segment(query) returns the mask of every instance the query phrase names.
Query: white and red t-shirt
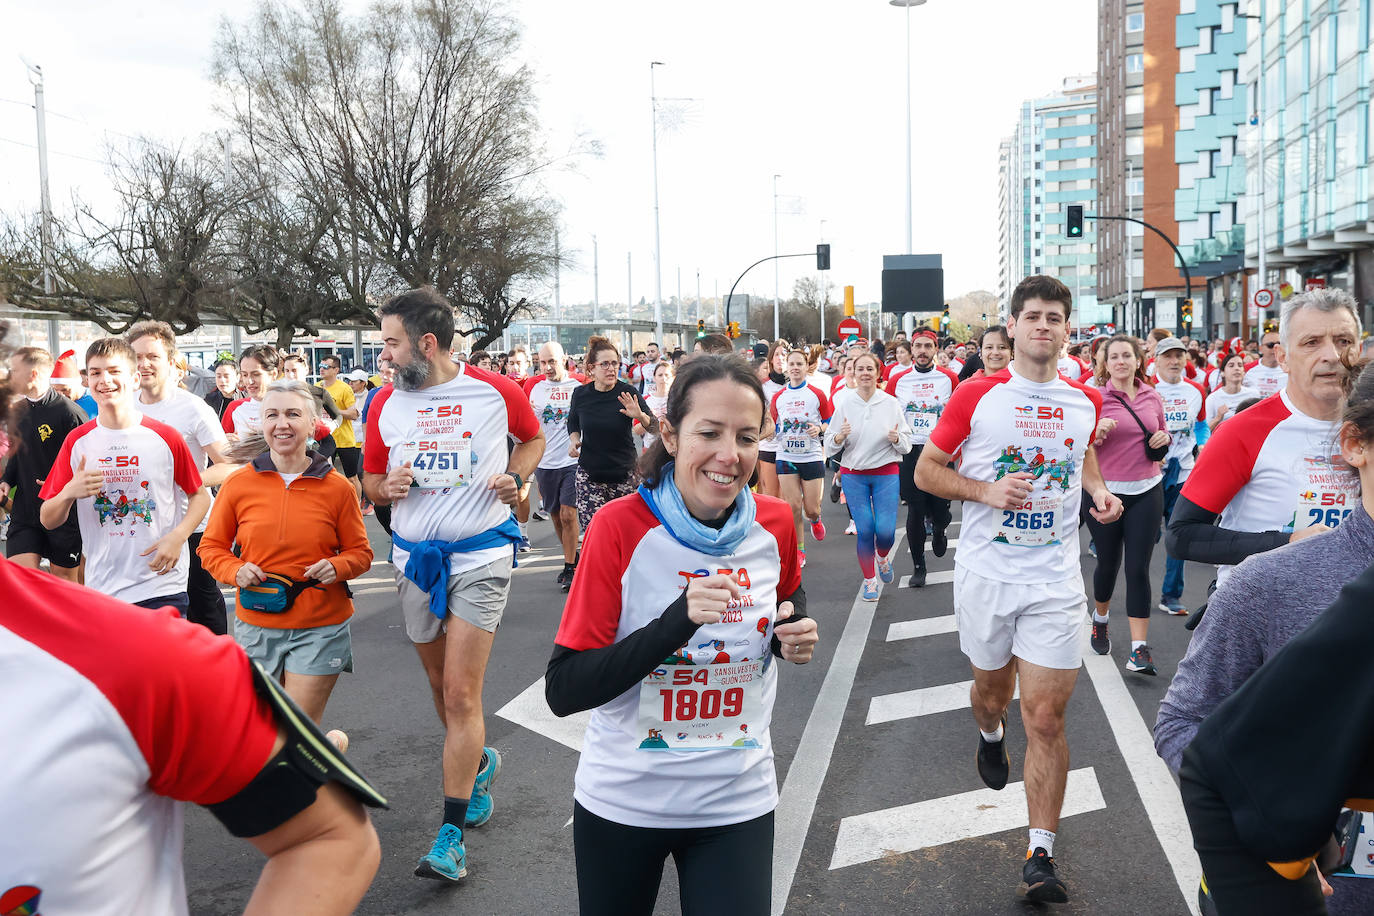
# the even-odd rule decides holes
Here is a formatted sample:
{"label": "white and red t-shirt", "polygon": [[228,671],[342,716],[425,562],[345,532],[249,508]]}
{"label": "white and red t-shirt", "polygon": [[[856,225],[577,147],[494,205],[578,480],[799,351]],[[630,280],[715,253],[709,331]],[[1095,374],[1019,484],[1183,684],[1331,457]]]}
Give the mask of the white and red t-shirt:
{"label": "white and red t-shirt", "polygon": [[262,427],[261,416],[261,401],[248,397],[237,400],[228,405],[221,417],[221,424],[225,433],[244,438],[251,434],[261,432]]}
{"label": "white and red t-shirt", "polygon": [[688,828],[738,823],[773,811],[778,799],[770,729],[778,673],[769,649],[778,600],[792,595],[800,586],[796,536],[790,509],[782,500],[756,495],[756,522],[738,549],[729,557],[710,556],[683,545],[663,527],[641,498],[636,493],[607,503],[589,529],[555,643],[577,651],[608,647],[660,617],[695,577],[736,570],[742,590],[719,623],[700,627],[679,651],[639,684],[591,712],[575,780],[575,798],[589,812],[617,823],[650,828]]}
{"label": "white and red t-shirt", "polygon": [[[651,412],[657,421],[662,421],[666,415],[668,399],[667,395],[660,396],[653,393],[644,395],[645,402],[649,407]],[[645,431],[643,435],[643,444],[646,451],[658,438],[652,433]]]}
{"label": "white and red t-shirt", "polygon": [[807,434],[807,426],[822,425],[832,414],[831,402],[821,390],[807,383],[794,388],[789,384],[774,394],[770,408],[776,431],[777,459],[792,462],[823,461],[822,438]]}
{"label": "white and red t-shirt", "polygon": [[[377,395],[370,410],[364,450],[364,472],[383,475],[409,461],[416,479],[408,495],[393,504],[392,529],[409,542],[436,540],[450,542],[465,539],[502,524],[511,512],[486,485],[492,476],[505,473],[508,465],[507,436],[525,443],[539,434],[541,427],[527,397],[513,381],[495,373],[459,363],[457,375],[451,381],[414,391],[392,388]],[[452,554],[451,576],[491,563],[509,553],[509,546]],[[393,547],[393,563],[403,570],[410,554],[398,544]]]}
{"label": "white and red t-shirt", "polygon": [[584,383],[571,376],[560,382],[541,376],[526,387],[531,406],[544,431],[546,446],[538,467],[547,470],[558,469],[577,464],[578,459],[569,455],[570,442],[567,427],[567,419],[572,392]]}
{"label": "white and red t-shirt", "polygon": [[1060,358],[1057,363],[1057,372],[1071,381],[1079,381],[1087,371],[1087,365],[1075,357],[1066,355]]}
{"label": "white and red t-shirt", "polygon": [[965,364],[964,361],[956,358],[951,358],[948,367],[957,376],[963,369]]}
{"label": "white and red t-shirt", "polygon": [[910,368],[893,373],[885,390],[895,398],[911,432],[913,446],[924,445],[958,384],[957,374],[949,369],[932,364],[927,370],[922,370],[913,364]]}
{"label": "white and red t-shirt", "polygon": [[1197,383],[1181,377],[1178,383],[1168,383],[1161,379],[1156,381],[1155,387],[1163,402],[1166,428],[1171,437],[1171,443],[1165,461],[1177,459],[1180,467],[1178,482],[1186,480],[1194,465],[1194,450],[1197,444],[1194,424],[1205,420],[1205,396],[1202,388]]}
{"label": "white and red t-shirt", "polygon": [[[774,395],[786,386],[775,381],[770,377],[761,382],[765,398],[765,403],[771,404]],[[759,451],[765,453],[777,453],[778,443],[775,435],[770,435],[759,443]],[[832,382],[831,391],[833,396],[834,383]],[[842,376],[838,378],[842,384]]]}
{"label": "white and red t-shirt", "polygon": [[[1337,527],[1349,514],[1360,495],[1358,476],[1341,459],[1338,436],[1339,422],[1319,420],[1302,414],[1282,391],[1217,426],[1181,494],[1207,512],[1219,513],[1222,528],[1247,532],[1292,531],[1318,525]],[[1231,566],[1219,567],[1218,582],[1229,576]]]}
{"label": "white and red t-shirt", "polygon": [[1246,371],[1243,383],[1245,387],[1257,389],[1262,397],[1268,397],[1285,388],[1287,384],[1288,373],[1279,366],[1272,367],[1266,367],[1261,362]]}
{"label": "white and red t-shirt", "polygon": [[7,838],[0,842],[0,899],[6,912],[127,916],[131,914],[184,914],[188,913],[182,858],[182,801],[215,805],[241,792],[267,763],[278,730],[269,707],[254,692],[248,658],[236,644],[170,612],[140,609],[43,573],[0,561],[0,697],[0,742],[6,750],[0,772],[0,820]]}
{"label": "white and red t-shirt", "polygon": [[[1244,387],[1234,394],[1227,392],[1223,387],[1210,393],[1206,401],[1206,418],[1209,423],[1218,422],[1224,422],[1225,418],[1234,415],[1235,408],[1241,403],[1247,400],[1260,398],[1259,392],[1255,389]],[[1216,421],[1226,407],[1232,408],[1221,421]]]}
{"label": "white and red t-shirt", "polygon": [[1016,471],[1034,474],[1032,495],[1016,510],[995,509],[983,503],[965,502],[962,528],[955,562],[983,577],[1025,583],[1046,583],[1081,577],[1078,555],[1079,510],[1082,497],[1082,465],[1101,412],[1102,393],[1059,376],[1048,382],[1033,382],[1019,375],[1010,367],[990,377],[966,381],[957,388],[928,441],[951,456],[962,451],[961,476],[990,483]]}
{"label": "white and red t-shirt", "polygon": [[[220,421],[209,404],[202,399],[181,388],[175,388],[163,400],[153,403],[138,402],[137,409],[146,416],[172,427],[181,433],[198,469],[205,469],[208,464],[206,446],[217,445],[226,448],[228,443]],[[209,516],[209,511],[196,528],[196,532],[203,532]],[[184,513],[187,496],[179,492],[178,497]]]}
{"label": "white and red t-shirt", "polygon": [[75,506],[86,559],[86,585],[94,590],[130,603],[186,592],[190,556],[184,543],[177,564],[163,576],[151,571],[144,553],[179,524],[185,515],[186,498],[202,488],[200,471],[179,431],[143,415],[138,425],[125,429],[112,429],[92,420],[69,433],[39,494],[42,500],[56,498],[84,460],[86,470],[99,469],[104,473],[104,484],[95,497],[76,500]]}

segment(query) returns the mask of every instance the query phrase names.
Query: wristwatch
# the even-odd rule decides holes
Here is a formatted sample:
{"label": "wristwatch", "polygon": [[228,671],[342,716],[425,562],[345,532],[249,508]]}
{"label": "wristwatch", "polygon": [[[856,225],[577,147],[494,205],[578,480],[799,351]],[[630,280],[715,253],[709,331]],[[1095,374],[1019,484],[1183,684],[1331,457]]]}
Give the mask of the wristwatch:
{"label": "wristwatch", "polygon": [[525,483],[522,477],[517,473],[508,470],[507,474],[513,478],[517,486],[517,490],[523,489]]}

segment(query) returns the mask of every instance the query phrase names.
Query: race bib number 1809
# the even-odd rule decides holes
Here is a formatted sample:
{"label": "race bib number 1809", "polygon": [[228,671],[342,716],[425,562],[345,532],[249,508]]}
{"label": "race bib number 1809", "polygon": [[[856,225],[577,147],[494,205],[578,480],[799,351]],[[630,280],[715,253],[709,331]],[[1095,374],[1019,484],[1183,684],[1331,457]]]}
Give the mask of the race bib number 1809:
{"label": "race bib number 1809", "polygon": [[762,727],[764,665],[761,659],[741,662],[692,666],[660,666],[641,683],[638,716],[642,750],[694,750],[759,748],[760,744],[749,729]]}

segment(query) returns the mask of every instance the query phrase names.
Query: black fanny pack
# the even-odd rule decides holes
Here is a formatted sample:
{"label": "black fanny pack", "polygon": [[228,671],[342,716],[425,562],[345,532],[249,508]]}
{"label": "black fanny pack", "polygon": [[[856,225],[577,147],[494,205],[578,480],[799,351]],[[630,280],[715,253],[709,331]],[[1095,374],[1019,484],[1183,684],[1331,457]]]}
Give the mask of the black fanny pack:
{"label": "black fanny pack", "polygon": [[1145,426],[1140,418],[1121,394],[1115,391],[1110,391],[1131,415],[1141,430],[1144,437],[1144,446],[1147,457],[1151,462],[1158,462],[1163,460],[1167,455],[1170,449],[1170,444],[1154,447],[1148,446],[1148,441],[1152,434]]}
{"label": "black fanny pack", "polygon": [[263,582],[238,589],[239,604],[244,609],[260,613],[279,614],[288,611],[297,597],[310,588],[324,589],[319,582],[295,580],[289,577],[271,573],[267,573]]}

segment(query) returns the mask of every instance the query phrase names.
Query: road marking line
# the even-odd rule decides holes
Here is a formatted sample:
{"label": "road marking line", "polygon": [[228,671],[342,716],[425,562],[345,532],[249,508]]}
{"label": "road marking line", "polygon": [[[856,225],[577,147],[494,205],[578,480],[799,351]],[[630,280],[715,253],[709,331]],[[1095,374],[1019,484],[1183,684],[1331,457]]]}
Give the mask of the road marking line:
{"label": "road marking line", "polygon": [[499,710],[495,714],[581,753],[586,729],[591,715],[590,709],[560,718],[550,710],[545,699],[545,679],[541,677]]}
{"label": "road marking line", "polygon": [[[926,586],[933,585],[951,583],[954,578],[954,570],[950,570],[934,571],[927,574]],[[899,588],[906,588],[910,587],[911,575],[901,576],[899,584]]]}
{"label": "road marking line", "polygon": [[[783,916],[821,788],[828,770],[856,674],[872,625],[878,602],[863,601],[861,587],[853,603],[846,623],[799,743],[797,752],[790,764],[775,813],[775,837],[772,888],[772,915]],[[905,533],[899,529],[893,547],[895,551]]]}
{"label": "road marking line", "polygon": [[[877,696],[871,699],[865,725],[871,725],[968,708],[971,706],[970,691],[973,681],[965,681]],[[1014,689],[1013,700],[1019,699],[1019,686]]]}
{"label": "road marking line", "polygon": [[890,625],[887,636],[886,641],[894,641],[957,632],[955,615],[951,615],[908,621],[897,622]]}
{"label": "road marking line", "polygon": [[[969,838],[988,835],[1027,826],[1029,822],[1024,782],[1008,784],[1001,792],[986,788],[844,818],[840,824],[833,855],[829,868],[833,870]],[[1093,767],[1069,771],[1061,818],[1104,809],[1106,805]]]}
{"label": "road marking line", "polygon": [[1126,686],[1122,673],[1111,656],[1098,656],[1090,647],[1090,627],[1083,626],[1084,664],[1150,822],[1168,860],[1188,909],[1195,916],[1199,913],[1196,898],[1202,871],[1192,843],[1191,833],[1179,789],[1166,765],[1155,751],[1151,730],[1142,717]]}

